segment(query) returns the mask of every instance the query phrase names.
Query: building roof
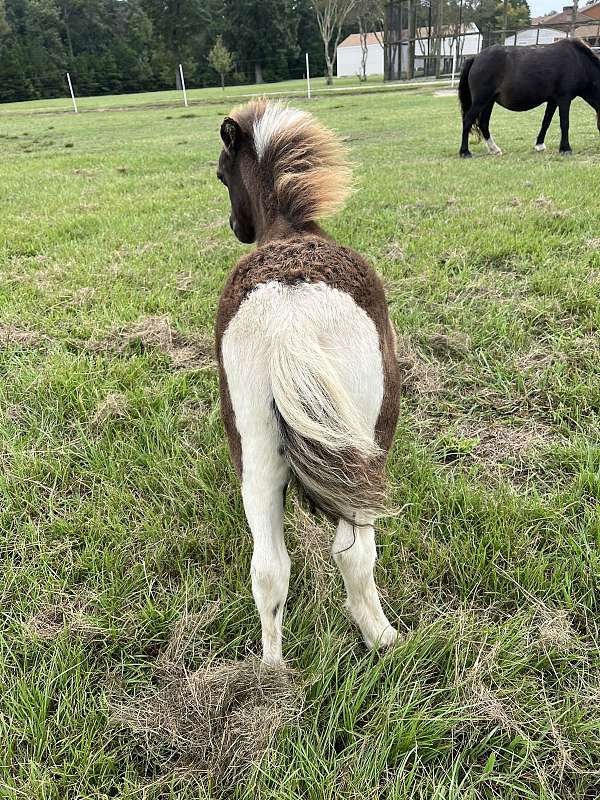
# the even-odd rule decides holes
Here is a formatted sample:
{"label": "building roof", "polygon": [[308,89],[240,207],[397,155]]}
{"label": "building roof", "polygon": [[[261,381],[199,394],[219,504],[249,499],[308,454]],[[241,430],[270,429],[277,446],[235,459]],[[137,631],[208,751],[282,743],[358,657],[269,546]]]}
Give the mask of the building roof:
{"label": "building roof", "polygon": [[[349,35],[339,44],[338,48],[347,47],[357,47],[361,45],[361,38],[359,33]],[[378,32],[374,33],[369,33],[366,35],[367,39],[367,45],[379,44],[383,42],[383,32]]]}
{"label": "building roof", "polygon": [[[573,22],[573,10],[572,6],[565,6],[562,11],[555,14],[544,17],[542,24],[550,25],[557,24],[569,24]],[[584,23],[589,21],[589,17],[583,12],[579,10],[574,21]]]}
{"label": "building roof", "polygon": [[581,10],[583,14],[594,19],[600,19],[600,2],[596,2],[596,3],[586,6]]}

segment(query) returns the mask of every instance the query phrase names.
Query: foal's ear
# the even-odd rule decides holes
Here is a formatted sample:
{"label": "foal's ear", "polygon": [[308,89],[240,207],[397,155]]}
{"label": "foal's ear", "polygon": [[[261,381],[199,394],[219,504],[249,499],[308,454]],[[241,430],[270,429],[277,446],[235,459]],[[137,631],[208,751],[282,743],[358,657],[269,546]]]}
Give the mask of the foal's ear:
{"label": "foal's ear", "polygon": [[240,126],[232,117],[227,117],[223,120],[220,131],[222,140],[226,149],[231,152],[236,152],[240,145],[242,133]]}

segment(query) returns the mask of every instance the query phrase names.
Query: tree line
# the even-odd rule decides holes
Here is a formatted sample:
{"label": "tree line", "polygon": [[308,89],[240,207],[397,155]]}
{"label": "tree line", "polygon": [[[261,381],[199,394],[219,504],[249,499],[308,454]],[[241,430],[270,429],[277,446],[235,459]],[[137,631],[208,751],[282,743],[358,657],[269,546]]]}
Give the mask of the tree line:
{"label": "tree line", "polygon": [[[205,86],[229,83],[256,83],[304,77],[306,51],[310,54],[311,74],[333,76],[336,45],[349,33],[382,30],[385,0],[0,0],[0,102],[65,96],[65,72],[70,71],[77,95],[113,94],[175,88],[178,63],[182,64],[188,86]],[[463,0],[464,22],[495,26],[508,6],[512,19],[529,20],[529,10],[525,0]],[[458,12],[458,0],[412,0],[416,5],[417,24],[426,24],[434,8],[434,18],[454,19]]]}
{"label": "tree line", "polygon": [[65,72],[71,72],[77,95],[111,94],[175,88],[177,64],[183,64],[186,81],[190,86],[218,85],[221,78],[209,59],[209,53],[218,40],[233,55],[227,81],[235,83],[273,81],[304,76],[305,51],[310,53],[311,67],[316,74],[324,74],[323,45],[311,0],[0,0],[0,102],[63,96],[66,90]]}

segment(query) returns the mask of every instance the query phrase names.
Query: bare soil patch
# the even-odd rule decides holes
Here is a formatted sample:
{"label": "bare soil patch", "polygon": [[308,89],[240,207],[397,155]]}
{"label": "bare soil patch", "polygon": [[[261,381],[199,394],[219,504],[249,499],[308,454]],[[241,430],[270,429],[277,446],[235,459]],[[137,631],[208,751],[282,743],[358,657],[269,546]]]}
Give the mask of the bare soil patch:
{"label": "bare soil patch", "polygon": [[173,327],[168,316],[145,317],[137,322],[120,327],[102,339],[90,343],[88,348],[94,352],[126,355],[136,347],[142,350],[157,350],[168,358],[173,369],[199,369],[214,365],[215,361],[213,341],[208,337],[181,333]]}

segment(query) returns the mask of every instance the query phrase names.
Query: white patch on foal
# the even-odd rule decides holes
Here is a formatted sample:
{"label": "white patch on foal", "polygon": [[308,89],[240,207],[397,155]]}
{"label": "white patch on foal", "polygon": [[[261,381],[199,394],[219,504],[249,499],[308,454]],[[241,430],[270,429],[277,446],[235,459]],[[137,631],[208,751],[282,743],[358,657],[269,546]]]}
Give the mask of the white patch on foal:
{"label": "white patch on foal", "polygon": [[539,152],[542,152],[546,150],[546,146],[545,143],[539,144],[536,143],[534,146],[534,149]]}
{"label": "white patch on foal", "polygon": [[493,155],[502,155],[502,151],[496,144],[491,134],[490,137],[485,140],[489,153]]}
{"label": "white patch on foal", "polygon": [[[254,545],[251,569],[253,594],[261,619],[264,661],[275,663],[282,662],[282,617],[289,583],[290,561],[283,538],[283,490],[289,478],[289,469],[281,447],[281,439],[273,409],[273,369],[284,361],[290,377],[290,385],[296,385],[319,352],[318,376],[327,381],[328,388],[346,403],[348,412],[360,420],[361,438],[372,441],[383,397],[383,368],[377,331],[373,322],[348,294],[321,283],[289,285],[274,281],[257,286],[245,299],[222,338],[222,356],[242,451],[242,498]],[[390,644],[396,635],[383,612],[373,577],[375,554],[373,520],[362,519],[363,525],[352,527],[348,522],[339,522],[333,550],[335,560],[342,574],[348,595],[347,605],[369,646]],[[307,409],[294,408],[294,397],[288,397],[286,412],[293,417]],[[275,378],[279,384],[286,378],[284,372]]]}

